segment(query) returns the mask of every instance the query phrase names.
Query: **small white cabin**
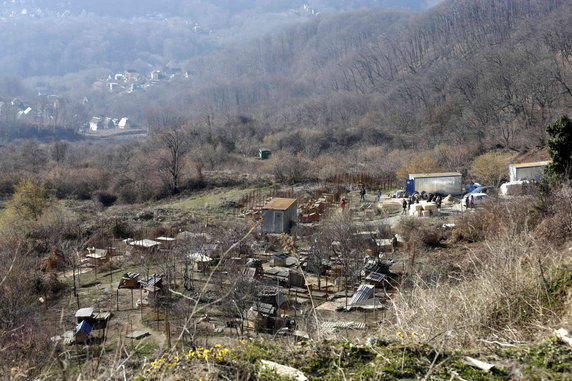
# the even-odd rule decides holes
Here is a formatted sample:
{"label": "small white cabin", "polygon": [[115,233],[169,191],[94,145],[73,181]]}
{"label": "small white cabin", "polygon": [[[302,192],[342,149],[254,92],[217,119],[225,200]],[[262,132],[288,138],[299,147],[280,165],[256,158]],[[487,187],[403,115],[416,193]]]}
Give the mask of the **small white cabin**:
{"label": "small white cabin", "polygon": [[541,161],[537,162],[533,162],[516,164],[509,164],[509,176],[510,182],[520,181],[527,180],[538,180],[543,177],[546,167],[551,161]]}

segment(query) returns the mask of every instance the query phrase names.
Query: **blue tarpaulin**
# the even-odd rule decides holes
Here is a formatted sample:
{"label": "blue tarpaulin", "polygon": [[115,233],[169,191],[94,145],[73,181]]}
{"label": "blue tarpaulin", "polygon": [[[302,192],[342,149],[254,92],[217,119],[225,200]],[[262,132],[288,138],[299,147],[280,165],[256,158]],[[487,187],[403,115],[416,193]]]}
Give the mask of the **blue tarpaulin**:
{"label": "blue tarpaulin", "polygon": [[89,336],[92,330],[92,326],[89,324],[84,320],[76,326],[76,328],[74,332],[74,336],[76,335],[80,332],[82,332],[88,336]]}

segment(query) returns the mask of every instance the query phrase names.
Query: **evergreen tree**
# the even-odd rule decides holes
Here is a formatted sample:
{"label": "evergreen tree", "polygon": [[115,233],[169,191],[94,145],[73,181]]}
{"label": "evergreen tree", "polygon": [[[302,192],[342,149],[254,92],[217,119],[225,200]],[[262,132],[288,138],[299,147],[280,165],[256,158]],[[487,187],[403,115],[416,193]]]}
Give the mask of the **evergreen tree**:
{"label": "evergreen tree", "polygon": [[552,162],[548,165],[546,170],[548,175],[551,179],[558,179],[571,178],[572,172],[572,120],[566,115],[562,115],[553,123],[548,125],[546,130],[549,135],[548,142],[548,152],[552,160]]}

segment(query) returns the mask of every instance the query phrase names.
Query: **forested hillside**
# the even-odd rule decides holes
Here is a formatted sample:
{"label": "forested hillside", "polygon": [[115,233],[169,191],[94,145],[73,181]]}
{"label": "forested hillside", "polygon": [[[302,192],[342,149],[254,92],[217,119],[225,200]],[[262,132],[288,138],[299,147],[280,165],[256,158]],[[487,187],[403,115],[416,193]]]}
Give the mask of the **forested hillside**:
{"label": "forested hillside", "polygon": [[[439,170],[456,170],[464,174],[479,173],[471,168],[474,158],[495,148],[505,157],[491,157],[498,165],[484,165],[486,175],[474,178],[497,182],[504,176],[504,160],[516,151],[543,151],[546,124],[572,108],[571,27],[572,4],[563,0],[500,1],[460,0],[444,2],[419,14],[404,10],[367,9],[317,17],[300,25],[185,62],[190,77],[157,82],[143,91],[115,93],[92,87],[98,76],[77,77],[71,86],[60,85],[60,98],[41,97],[31,106],[42,111],[35,118],[19,119],[3,112],[0,127],[4,141],[33,136],[46,140],[53,138],[80,138],[74,131],[85,125],[91,116],[127,117],[153,137],[131,145],[119,140],[120,149],[106,142],[105,147],[74,149],[74,158],[64,160],[73,172],[85,164],[97,169],[104,181],[88,182],[86,191],[77,192],[64,176],[50,179],[63,196],[88,197],[98,191],[113,191],[125,202],[142,201],[171,194],[161,179],[139,175],[151,168],[161,169],[165,145],[155,138],[165,126],[184,129],[180,136],[186,138],[186,180],[207,170],[246,168],[262,146],[272,150],[278,159],[275,165],[256,166],[257,170],[275,174],[286,182],[325,178],[341,171],[373,169],[401,182],[403,174]],[[49,163],[52,145],[38,145],[34,149],[9,145],[3,151],[6,159],[2,170],[5,174],[31,170],[40,173]],[[9,110],[12,98],[25,94],[21,83],[12,78],[2,78],[0,86],[7,94],[3,108]],[[18,176],[6,176],[5,192],[9,194]],[[148,33],[163,33],[148,23]],[[197,184],[191,182],[181,188],[193,189]],[[177,24],[165,23],[165,28],[176,28]],[[166,44],[168,40],[159,37],[156,42]],[[184,56],[184,48],[172,50]],[[493,174],[488,168],[503,168]],[[546,159],[541,152],[534,160]],[[116,38],[126,37],[118,32]]]}
{"label": "forested hillside", "polygon": [[[250,0],[169,0],[158,1],[150,0],[100,0],[96,2],[85,0],[77,0],[64,2],[55,0],[35,0],[30,2],[35,7],[46,9],[63,11],[67,10],[73,13],[86,12],[113,17],[128,17],[158,14],[187,17],[201,17],[207,14],[217,12],[221,15],[229,15],[234,16],[246,11],[257,10],[263,12],[279,12],[297,8],[306,4],[314,8],[326,11],[362,8],[380,6],[393,7],[397,6],[415,9],[422,9],[439,1],[415,0],[353,0],[349,1],[335,0],[276,0],[272,1]],[[21,2],[26,4],[26,0]]]}
{"label": "forested hillside", "polygon": [[394,0],[324,1],[256,1],[252,0],[232,1],[220,0],[112,1],[106,0],[96,1],[19,0],[3,4],[0,10],[0,34],[5,37],[0,42],[0,71],[25,77],[34,76],[57,76],[90,69],[121,70],[132,67],[141,70],[170,62],[178,64],[206,52],[273,31],[279,27],[304,21],[319,14],[351,9],[381,6],[420,9],[430,5],[423,0],[398,1]]}
{"label": "forested hillside", "polygon": [[[319,152],[333,141],[328,131],[335,129],[353,130],[359,138],[346,137],[345,141],[349,146],[354,140],[396,148],[429,147],[442,143],[478,142],[488,147],[497,145],[510,148],[538,146],[544,142],[543,125],[556,115],[570,108],[572,80],[570,64],[572,28],[568,21],[572,14],[572,5],[567,1],[518,1],[458,0],[444,3],[420,14],[397,11],[372,10],[351,12],[316,19],[301,26],[293,26],[281,33],[227,49],[191,63],[195,81],[165,91],[166,103],[177,109],[187,109],[190,105],[195,114],[209,115],[211,119],[224,119],[226,115],[241,114],[269,122],[279,130],[287,129],[289,135],[308,128],[317,131],[312,138]],[[296,152],[304,145],[283,143],[281,147]]]}

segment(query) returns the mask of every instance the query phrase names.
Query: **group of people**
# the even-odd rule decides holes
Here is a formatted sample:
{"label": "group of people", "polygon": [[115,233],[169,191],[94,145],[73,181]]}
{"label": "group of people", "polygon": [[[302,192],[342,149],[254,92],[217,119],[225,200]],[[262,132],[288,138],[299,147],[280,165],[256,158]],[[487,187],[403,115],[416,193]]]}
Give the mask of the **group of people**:
{"label": "group of people", "polygon": [[466,209],[473,208],[475,208],[475,203],[474,196],[472,195],[469,197],[465,197],[465,205]]}
{"label": "group of people", "polygon": [[420,193],[416,193],[412,195],[408,198],[404,198],[402,204],[403,211],[402,212],[403,215],[406,215],[412,204],[417,203],[421,200],[424,200],[430,202],[435,202],[439,210],[441,208],[442,200],[442,196],[438,194],[426,193],[424,190]]}
{"label": "group of people", "polygon": [[[360,199],[361,203],[367,201],[365,200],[366,190],[364,185],[361,185],[359,191]],[[342,198],[340,202],[340,206],[343,210],[344,209],[347,203],[346,199]],[[376,202],[380,202],[381,196],[381,190],[378,190],[376,194]]]}

